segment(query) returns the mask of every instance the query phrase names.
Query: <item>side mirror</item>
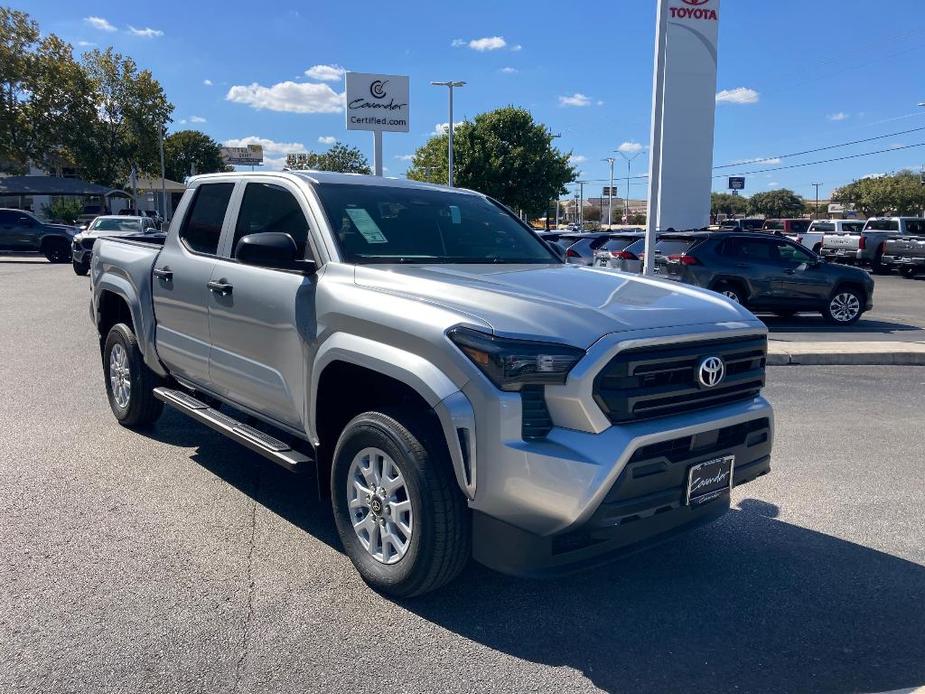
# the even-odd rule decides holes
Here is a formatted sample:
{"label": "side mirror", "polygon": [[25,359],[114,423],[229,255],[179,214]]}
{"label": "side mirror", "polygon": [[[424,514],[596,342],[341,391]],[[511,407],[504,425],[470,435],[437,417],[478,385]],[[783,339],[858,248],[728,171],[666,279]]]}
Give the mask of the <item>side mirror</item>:
{"label": "side mirror", "polygon": [[240,263],[275,269],[290,270],[296,270],[308,273],[314,272],[316,268],[314,261],[307,261],[298,257],[298,249],[294,240],[289,234],[277,232],[266,232],[243,236],[238,242],[235,251],[235,257]]}

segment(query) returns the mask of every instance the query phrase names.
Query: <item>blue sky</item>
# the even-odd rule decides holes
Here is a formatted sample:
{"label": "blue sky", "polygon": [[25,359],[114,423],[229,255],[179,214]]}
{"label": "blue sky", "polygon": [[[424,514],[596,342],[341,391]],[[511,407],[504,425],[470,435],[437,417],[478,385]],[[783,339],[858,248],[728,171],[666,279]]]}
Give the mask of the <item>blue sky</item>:
{"label": "blue sky", "polygon": [[[578,3],[469,0],[464,3],[402,2],[185,2],[131,3],[108,1],[72,3],[35,0],[11,4],[34,15],[44,32],[55,32],[80,50],[111,45],[153,71],[175,106],[173,129],[198,128],[220,141],[263,141],[268,157],[280,161],[287,151],[325,148],[331,137],[359,147],[371,158],[371,133],[346,131],[337,95],[344,87],[336,68],[411,76],[411,133],[384,135],[386,175],[403,176],[409,155],[446,119],[446,90],[429,86],[432,80],[466,80],[467,86],[457,92],[456,119],[508,104],[525,107],[561,137],[556,144],[573,152],[583,179],[605,179],[610,173],[602,158],[622,144],[629,150],[648,144],[655,0],[597,0]],[[855,178],[925,164],[925,147],[899,149],[925,142],[925,130],[777,161],[776,156],[925,127],[925,48],[925,8],[920,0],[892,0],[876,3],[859,0],[723,0],[720,28],[718,88],[728,96],[717,106],[714,165],[764,158],[772,159],[716,171],[726,175],[887,149],[885,154],[805,167],[748,175],[746,194],[785,186],[811,198],[813,182],[822,182],[821,195]],[[648,160],[643,153],[633,163],[633,173],[644,173]],[[641,197],[645,182],[636,181],[631,194]],[[715,190],[725,189],[725,179],[715,179]],[[596,182],[585,193],[599,192]]]}

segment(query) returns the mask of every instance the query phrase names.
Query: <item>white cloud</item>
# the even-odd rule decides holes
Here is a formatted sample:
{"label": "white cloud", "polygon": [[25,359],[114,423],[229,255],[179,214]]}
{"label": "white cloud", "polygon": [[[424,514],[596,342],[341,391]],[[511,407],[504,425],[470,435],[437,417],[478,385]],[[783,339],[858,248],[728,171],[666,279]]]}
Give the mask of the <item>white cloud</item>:
{"label": "white cloud", "polygon": [[395,155],[395,159],[397,159],[403,161],[412,161],[415,155],[411,154],[405,154],[403,155]]}
{"label": "white cloud", "polygon": [[[428,135],[436,135],[438,136],[447,133],[449,128],[449,123],[447,122],[436,124],[433,132]],[[454,122],[454,131],[462,125],[464,121],[460,121],[458,122]]]}
{"label": "white cloud", "polygon": [[94,42],[82,40],[77,41],[77,43],[78,47],[92,47],[98,45]]}
{"label": "white cloud", "polygon": [[629,141],[624,141],[617,149],[618,151],[629,154],[640,152],[645,148],[641,143]]}
{"label": "white cloud", "polygon": [[332,136],[318,136],[318,142],[322,144],[333,145],[337,141],[336,137]]}
{"label": "white cloud", "polygon": [[577,92],[570,96],[558,96],[560,106],[571,107],[583,107],[591,105],[591,99],[585,95]]}
{"label": "white cloud", "polygon": [[759,93],[754,89],[743,87],[740,87],[729,90],[722,90],[716,94],[716,103],[745,104],[753,104],[759,102]]}
{"label": "white cloud", "polygon": [[242,138],[235,138],[223,141],[223,145],[231,147],[241,147],[251,144],[258,144],[263,147],[264,155],[264,169],[279,170],[286,166],[286,154],[306,152],[306,148],[303,143],[295,142],[277,142],[270,139],[256,136],[250,136]]}
{"label": "white cloud", "polygon": [[574,154],[569,157],[569,164],[579,164],[583,163],[587,161],[587,156],[578,154]]}
{"label": "white cloud", "polygon": [[885,172],[877,172],[873,173],[869,173],[864,175],[860,177],[861,179],[872,178],[879,178],[883,177],[887,175]]}
{"label": "white cloud", "polygon": [[511,46],[510,50],[513,52],[518,52],[522,50],[522,45],[518,44],[514,44],[516,45]]}
{"label": "white cloud", "polygon": [[504,74],[515,74],[519,71],[515,68],[511,67],[505,67],[500,69],[500,72]]}
{"label": "white cloud", "polygon": [[328,84],[312,83],[296,83],[288,80],[268,87],[255,83],[248,85],[233,85],[226,94],[226,100],[249,105],[255,109],[299,113],[336,113],[342,111],[344,94],[336,92]]}
{"label": "white cloud", "polygon": [[780,183],[775,181],[772,181],[767,184],[767,186],[772,188],[775,187],[779,187],[780,185]]}
{"label": "white cloud", "polygon": [[846,120],[851,116],[843,112],[839,112],[832,114],[828,115],[827,118],[832,121],[841,121]]}
{"label": "white cloud", "polygon": [[117,28],[104,18],[95,16],[84,17],[84,22],[88,25],[94,28],[102,31],[111,32],[117,31]]}
{"label": "white cloud", "polygon": [[602,106],[604,105],[604,101],[602,100],[597,100],[596,103],[597,106]]}
{"label": "white cloud", "polygon": [[338,81],[342,79],[346,70],[342,67],[337,65],[318,64],[306,69],[304,73],[307,77],[323,81]]}
{"label": "white cloud", "polygon": [[145,38],[155,38],[163,36],[164,31],[147,27],[139,29],[129,25],[128,28],[130,33],[135,36]]}
{"label": "white cloud", "polygon": [[451,42],[451,47],[466,47],[479,52],[491,51],[501,49],[507,46],[507,43],[503,37],[499,36],[494,36],[468,40],[457,38]]}
{"label": "white cloud", "polygon": [[207,121],[207,119],[203,117],[195,115],[191,116],[190,115],[189,121],[192,123],[199,123],[199,124],[208,122]]}
{"label": "white cloud", "polygon": [[205,79],[204,81],[203,79],[203,84],[210,87],[213,86],[213,82],[209,79]]}

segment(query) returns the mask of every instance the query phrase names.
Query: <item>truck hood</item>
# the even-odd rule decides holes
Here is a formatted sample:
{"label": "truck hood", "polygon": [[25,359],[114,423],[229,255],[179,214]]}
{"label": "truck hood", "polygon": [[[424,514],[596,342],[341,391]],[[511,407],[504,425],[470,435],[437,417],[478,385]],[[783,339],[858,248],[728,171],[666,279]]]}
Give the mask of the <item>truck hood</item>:
{"label": "truck hood", "polygon": [[445,265],[391,265],[357,266],[354,279],[358,285],[436,304],[484,320],[496,334],[560,342],[587,348],[606,333],[698,324],[740,322],[757,323],[757,319],[748,311],[716,294],[673,282],[655,280],[609,270],[571,265],[490,265],[449,264]]}

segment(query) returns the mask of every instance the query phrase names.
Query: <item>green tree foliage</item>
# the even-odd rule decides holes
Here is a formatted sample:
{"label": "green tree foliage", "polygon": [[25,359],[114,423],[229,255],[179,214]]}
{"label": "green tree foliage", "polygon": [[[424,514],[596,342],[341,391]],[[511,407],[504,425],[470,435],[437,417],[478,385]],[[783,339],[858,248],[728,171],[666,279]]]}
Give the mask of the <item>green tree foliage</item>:
{"label": "green tree foliage", "polygon": [[43,206],[43,211],[48,219],[69,224],[75,223],[77,219],[83,212],[84,205],[81,198],[60,197],[55,199],[49,204]]}
{"label": "green tree foliage", "polygon": [[[466,121],[454,129],[454,184],[490,195],[515,210],[521,210],[529,215],[541,214],[549,202],[566,192],[565,184],[575,179],[576,171],[568,162],[570,153],[562,153],[552,146],[552,133],[543,125],[535,122],[527,110],[510,106],[477,115],[473,121]],[[448,165],[448,134],[444,133],[430,138],[415,154],[407,174],[410,179],[440,183],[447,181]]]}
{"label": "green tree foliage", "polygon": [[91,180],[106,185],[120,185],[125,182],[133,165],[140,173],[159,174],[159,129],[168,122],[173,106],[168,102],[162,89],[149,70],[139,70],[133,60],[108,48],[104,51],[94,50],[83,55],[83,67],[91,81],[97,114],[85,127],[76,150],[77,160],[82,173]]}
{"label": "green tree foliage", "polygon": [[287,168],[294,170],[315,170],[348,173],[370,174],[371,170],[368,161],[358,148],[337,142],[325,152],[310,152],[287,155]]}
{"label": "green tree foliage", "polygon": [[26,173],[29,160],[52,171],[70,158],[70,150],[87,119],[94,116],[90,85],[86,75],[74,59],[71,46],[53,34],[41,37],[38,26],[26,13],[0,6],[0,167],[12,173]]}
{"label": "green tree foliage", "polygon": [[804,199],[787,188],[754,194],[748,200],[748,213],[753,214],[760,214],[770,218],[791,217],[798,217],[802,215],[804,207]]}
{"label": "green tree foliage", "polygon": [[740,196],[721,192],[713,192],[711,195],[711,214],[715,217],[716,215],[723,214],[729,216],[746,214],[748,210],[748,199]]}
{"label": "green tree foliage", "polygon": [[868,216],[917,215],[925,208],[925,184],[922,183],[920,175],[910,170],[903,170],[892,175],[860,179],[835,190],[832,195],[832,200],[850,206]]}
{"label": "green tree foliage", "polygon": [[177,181],[183,181],[186,177],[195,173],[200,174],[226,171],[231,169],[222,159],[220,145],[209,136],[197,130],[183,130],[171,134],[164,139],[165,166],[165,178]]}

